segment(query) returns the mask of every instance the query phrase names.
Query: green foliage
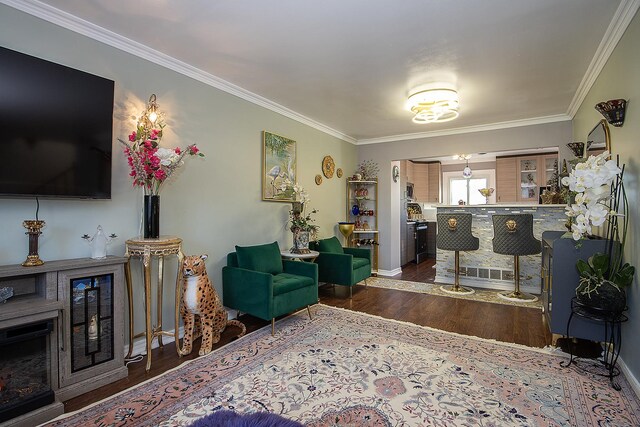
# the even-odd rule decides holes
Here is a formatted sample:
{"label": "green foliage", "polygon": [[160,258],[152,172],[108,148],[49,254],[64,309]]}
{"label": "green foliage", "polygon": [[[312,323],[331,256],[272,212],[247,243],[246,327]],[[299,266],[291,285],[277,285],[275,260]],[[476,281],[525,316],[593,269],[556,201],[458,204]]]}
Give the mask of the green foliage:
{"label": "green foliage", "polygon": [[268,133],[265,136],[265,144],[266,148],[270,150],[276,157],[282,158],[286,156],[290,146],[292,145],[294,141],[274,134]]}
{"label": "green foliage", "polygon": [[580,285],[576,291],[584,295],[589,295],[593,292],[597,293],[599,287],[608,282],[619,290],[632,284],[635,272],[635,267],[631,266],[630,264],[626,263],[614,271],[610,267],[610,258],[608,254],[602,253],[597,253],[589,258],[587,262],[583,260],[578,260],[576,266],[580,275]]}
{"label": "green foliage", "polygon": [[304,215],[293,210],[290,211],[290,217],[291,231],[294,232],[297,230],[304,231],[308,231],[314,233],[319,229],[319,226],[312,223],[316,220],[311,216],[319,211],[314,209],[305,215]]}

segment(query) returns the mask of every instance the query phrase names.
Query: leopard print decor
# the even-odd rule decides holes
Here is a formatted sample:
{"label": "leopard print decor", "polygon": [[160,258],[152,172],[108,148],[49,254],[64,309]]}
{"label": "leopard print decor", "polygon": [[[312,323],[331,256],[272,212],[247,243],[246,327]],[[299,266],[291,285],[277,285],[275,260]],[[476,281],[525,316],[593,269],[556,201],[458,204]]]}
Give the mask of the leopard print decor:
{"label": "leopard print decor", "polygon": [[180,310],[184,325],[184,333],[183,344],[180,355],[191,354],[194,337],[194,328],[198,319],[201,323],[202,335],[202,342],[199,352],[200,356],[210,353],[213,344],[219,342],[222,331],[230,324],[239,327],[241,331],[238,337],[244,336],[246,330],[245,325],[237,320],[228,320],[227,313],[222,304],[220,299],[207,274],[205,263],[208,255],[194,255],[185,257],[182,265],[184,281]]}

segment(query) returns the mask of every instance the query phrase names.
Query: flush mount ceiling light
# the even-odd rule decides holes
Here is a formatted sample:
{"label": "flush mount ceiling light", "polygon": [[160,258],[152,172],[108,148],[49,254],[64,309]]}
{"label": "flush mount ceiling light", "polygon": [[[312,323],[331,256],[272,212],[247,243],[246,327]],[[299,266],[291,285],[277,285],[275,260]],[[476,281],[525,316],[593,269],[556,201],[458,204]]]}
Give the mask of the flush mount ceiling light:
{"label": "flush mount ceiling light", "polygon": [[411,111],[415,114],[412,121],[419,124],[445,122],[453,120],[458,117],[459,98],[455,90],[447,88],[438,88],[434,89],[429,89],[418,91],[410,95],[407,102],[407,109]]}

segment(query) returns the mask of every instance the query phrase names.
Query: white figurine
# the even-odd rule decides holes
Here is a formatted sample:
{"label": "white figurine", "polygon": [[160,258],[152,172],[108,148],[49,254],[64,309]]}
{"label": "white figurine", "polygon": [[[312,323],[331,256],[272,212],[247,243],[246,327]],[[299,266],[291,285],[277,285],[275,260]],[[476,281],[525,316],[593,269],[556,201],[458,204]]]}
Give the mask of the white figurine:
{"label": "white figurine", "polygon": [[97,314],[96,316],[95,314],[91,317],[88,329],[88,334],[89,340],[96,340],[98,337],[98,335]]}
{"label": "white figurine", "polygon": [[101,259],[106,258],[107,254],[107,246],[111,241],[117,237],[114,233],[107,237],[101,226],[98,224],[97,231],[92,238],[86,234],[81,237],[91,245],[91,258],[96,259]]}

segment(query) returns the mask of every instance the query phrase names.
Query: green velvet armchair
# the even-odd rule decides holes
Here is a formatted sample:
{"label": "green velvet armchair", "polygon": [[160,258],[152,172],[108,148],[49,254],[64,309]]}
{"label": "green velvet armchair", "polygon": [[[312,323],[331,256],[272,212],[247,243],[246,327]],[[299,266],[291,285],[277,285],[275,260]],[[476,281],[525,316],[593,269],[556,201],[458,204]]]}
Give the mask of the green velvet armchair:
{"label": "green velvet armchair", "polygon": [[339,285],[348,286],[350,298],[352,298],[352,291],[354,286],[364,279],[366,285],[366,279],[370,277],[372,269],[371,250],[364,248],[356,248],[342,247],[337,237],[333,237],[310,243],[310,248],[321,253],[314,262],[318,264],[319,281]]}
{"label": "green velvet armchair", "polygon": [[311,317],[309,306],[318,302],[318,265],[311,263],[296,261],[282,260],[278,242],[269,244],[244,247],[236,246],[236,252],[227,254],[227,266],[223,267],[223,302],[224,306],[267,320],[271,320],[273,336],[275,330],[275,318],[292,312],[306,306],[310,319]]}

